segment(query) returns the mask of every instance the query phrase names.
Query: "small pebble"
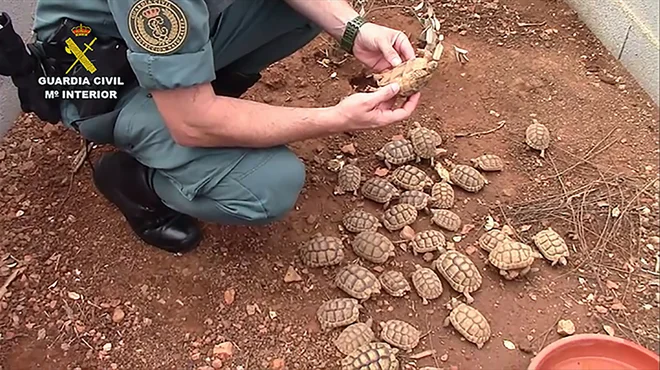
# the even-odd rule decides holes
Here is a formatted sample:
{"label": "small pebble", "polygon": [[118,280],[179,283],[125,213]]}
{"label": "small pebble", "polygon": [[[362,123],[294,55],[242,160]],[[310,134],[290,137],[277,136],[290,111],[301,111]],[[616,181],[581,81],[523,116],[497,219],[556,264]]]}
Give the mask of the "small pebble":
{"label": "small pebble", "polygon": [[559,335],[566,336],[573,335],[575,332],[575,327],[574,323],[570,320],[559,320],[558,324],[557,325],[557,331]]}
{"label": "small pebble", "polygon": [[124,311],[121,308],[117,307],[113,312],[112,316],[112,320],[114,323],[118,323],[122,321],[124,319],[125,315]]}
{"label": "small pebble", "polygon": [[422,256],[422,257],[424,261],[429,262],[433,261],[434,257],[434,254],[430,252],[426,253]]}

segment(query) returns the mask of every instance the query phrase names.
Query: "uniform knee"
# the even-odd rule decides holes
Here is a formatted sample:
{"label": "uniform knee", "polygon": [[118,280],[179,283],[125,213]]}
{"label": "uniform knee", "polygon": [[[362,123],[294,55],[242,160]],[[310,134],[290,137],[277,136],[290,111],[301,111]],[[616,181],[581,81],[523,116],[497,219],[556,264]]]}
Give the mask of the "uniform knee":
{"label": "uniform knee", "polygon": [[273,156],[270,161],[255,174],[260,180],[260,189],[254,189],[257,196],[262,195],[260,202],[264,210],[261,219],[253,221],[271,221],[279,219],[283,217],[294,208],[305,181],[305,166],[297,156],[286,148]]}

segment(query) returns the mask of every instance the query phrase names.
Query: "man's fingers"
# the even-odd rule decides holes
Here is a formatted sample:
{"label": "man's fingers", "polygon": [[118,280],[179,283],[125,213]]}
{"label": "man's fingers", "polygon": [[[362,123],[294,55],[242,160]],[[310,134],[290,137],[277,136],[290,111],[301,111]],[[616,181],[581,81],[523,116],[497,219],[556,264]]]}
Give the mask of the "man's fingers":
{"label": "man's fingers", "polygon": [[410,117],[417,106],[421,95],[420,93],[416,93],[408,98],[402,107],[392,110],[386,110],[380,111],[380,114],[377,120],[378,123],[384,126],[404,120]]}
{"label": "man's fingers", "polygon": [[393,68],[401,64],[402,62],[401,56],[398,53],[394,48],[392,44],[386,40],[383,39],[378,45],[379,48],[385,59],[390,63]]}
{"label": "man's fingers", "polygon": [[387,101],[381,103],[378,107],[378,109],[383,110],[391,110],[396,102],[396,97],[393,98]]}
{"label": "man's fingers", "polygon": [[400,90],[400,87],[398,83],[393,83],[379,89],[372,93],[371,92],[370,103],[373,108],[378,107],[381,103],[386,102],[394,98]]}
{"label": "man's fingers", "polygon": [[402,32],[398,32],[394,43],[395,47],[398,51],[398,53],[402,56],[404,60],[410,60],[415,58],[415,52],[413,47],[407,36]]}
{"label": "man's fingers", "polygon": [[416,108],[419,102],[421,95],[421,93],[417,92],[409,97],[402,107],[399,109],[402,109],[410,113],[412,113]]}

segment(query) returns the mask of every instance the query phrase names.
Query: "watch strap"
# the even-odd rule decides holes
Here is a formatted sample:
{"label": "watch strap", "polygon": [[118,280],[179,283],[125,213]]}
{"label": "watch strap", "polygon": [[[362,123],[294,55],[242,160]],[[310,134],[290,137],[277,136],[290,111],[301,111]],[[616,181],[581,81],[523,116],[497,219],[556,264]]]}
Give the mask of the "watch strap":
{"label": "watch strap", "polygon": [[353,50],[354,43],[360,28],[367,22],[363,17],[358,16],[348,22],[342,37],[340,43],[341,48],[347,52],[352,54]]}

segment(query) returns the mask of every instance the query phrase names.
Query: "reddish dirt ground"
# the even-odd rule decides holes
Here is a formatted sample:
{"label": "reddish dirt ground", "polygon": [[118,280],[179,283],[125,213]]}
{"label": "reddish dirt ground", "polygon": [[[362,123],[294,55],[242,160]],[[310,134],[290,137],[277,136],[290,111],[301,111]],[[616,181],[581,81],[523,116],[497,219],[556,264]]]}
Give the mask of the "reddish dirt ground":
{"label": "reddish dirt ground", "polygon": [[[345,144],[354,143],[360,166],[369,177],[380,165],[373,153],[394,135],[405,133],[415,120],[442,133],[448,154],[461,164],[485,152],[501,155],[507,163],[504,172],[486,175],[490,184],[476,195],[458,191],[455,209],[465,223],[476,225],[455,247],[469,253],[485,278],[473,305],[488,318],[494,335],[481,350],[441,324],[448,312],[444,305],[456,294],[444,281],[445,293],[425,307],[414,291],[402,299],[381,295],[365,303],[361,320],[371,317],[377,323],[394,317],[411,322],[425,335],[413,353],[434,349],[436,354],[413,362],[405,352],[399,357],[408,368],[428,366],[465,369],[525,369],[538,349],[560,338],[554,326],[558,319],[572,319],[578,333],[603,333],[607,324],[615,333],[658,352],[658,182],[658,108],[566,5],[558,1],[503,0],[479,3],[462,0],[434,3],[445,37],[446,52],[436,76],[423,91],[421,106],[410,121],[384,130],[343,135],[291,145],[308,166],[307,184],[295,210],[283,221],[264,227],[204,226],[207,237],[194,253],[174,257],[141,244],[132,234],[118,212],[94,190],[87,165],[71,179],[71,162],[80,142],[61,126],[46,126],[28,117],[21,118],[0,145],[0,283],[23,267],[0,302],[0,369],[195,369],[212,364],[215,344],[233,342],[234,355],[224,360],[223,369],[265,369],[281,358],[288,369],[338,369],[339,354],[331,342],[340,331],[321,332],[314,312],[324,300],[345,295],[331,284],[336,269],[305,269],[295,251],[315,232],[340,236],[338,225],[345,212],[360,205],[378,214],[378,205],[349,195],[333,196],[336,177],[324,164],[337,155]],[[246,98],[291,106],[331,106],[355,89],[349,82],[363,81],[364,71],[354,60],[326,67],[319,63],[328,44],[320,37],[301,51],[272,67]],[[513,228],[525,242],[546,226],[551,226],[567,239],[572,253],[567,267],[552,267],[545,261],[535,261],[536,272],[516,281],[504,281],[475,246],[487,215]],[[416,37],[422,28],[404,9],[391,7],[370,12],[370,18]],[[524,144],[524,131],[534,117],[549,127],[553,140],[545,160]],[[410,275],[416,264],[431,265],[401,250],[386,265]],[[460,64],[453,56],[453,44],[469,50],[469,64]],[[283,275],[293,265],[304,281],[285,284]],[[468,137],[459,135],[493,129],[504,119],[507,124],[493,133]],[[418,231],[429,227],[429,217],[423,214],[413,226]],[[517,344],[514,351],[504,347],[504,339]],[[577,196],[562,204],[564,191]],[[622,80],[610,82],[603,69]],[[622,214],[616,219],[609,215],[616,206]],[[227,291],[235,291],[235,299],[226,301]],[[519,22],[538,24],[520,27]]]}

